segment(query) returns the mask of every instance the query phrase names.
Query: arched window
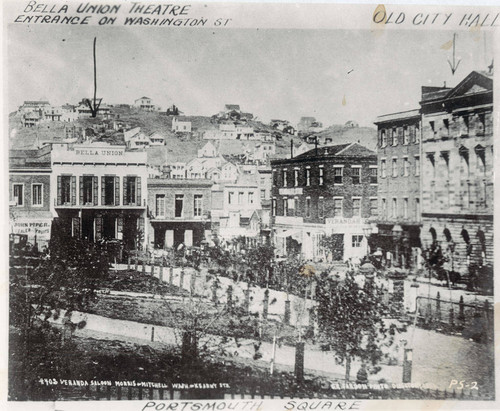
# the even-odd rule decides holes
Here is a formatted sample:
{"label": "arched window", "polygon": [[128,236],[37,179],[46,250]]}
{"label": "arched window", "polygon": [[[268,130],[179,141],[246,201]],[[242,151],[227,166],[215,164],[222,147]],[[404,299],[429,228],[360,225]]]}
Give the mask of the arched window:
{"label": "arched window", "polygon": [[443,231],[443,235],[445,236],[447,242],[451,242],[452,240],[452,238],[450,230],[447,228],[446,227]]}
{"label": "arched window", "polygon": [[434,242],[435,241],[437,240],[437,235],[436,231],[432,226],[429,230],[430,233]]}
{"label": "arched window", "polygon": [[463,239],[466,244],[470,244],[470,236],[468,232],[464,227],[461,232],[461,235]]}

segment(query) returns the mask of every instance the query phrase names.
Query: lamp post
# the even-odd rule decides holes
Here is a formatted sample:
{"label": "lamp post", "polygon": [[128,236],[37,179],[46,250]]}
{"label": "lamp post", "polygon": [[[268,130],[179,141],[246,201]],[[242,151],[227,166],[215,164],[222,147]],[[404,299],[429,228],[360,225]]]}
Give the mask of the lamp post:
{"label": "lamp post", "polygon": [[392,230],[393,236],[395,240],[395,263],[397,262],[399,266],[399,242],[401,238],[403,231],[402,227],[398,224],[395,224]]}
{"label": "lamp post", "polygon": [[372,233],[373,229],[372,229],[371,225],[368,225],[363,228],[364,237],[365,235],[366,239],[366,254],[369,255],[371,251],[370,249],[369,242],[369,238]]}

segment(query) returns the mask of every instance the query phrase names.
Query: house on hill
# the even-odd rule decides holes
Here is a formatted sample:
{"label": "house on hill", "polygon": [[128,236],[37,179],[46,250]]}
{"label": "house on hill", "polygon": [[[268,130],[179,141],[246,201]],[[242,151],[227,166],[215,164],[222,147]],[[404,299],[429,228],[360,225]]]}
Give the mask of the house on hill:
{"label": "house on hill", "polygon": [[50,103],[48,101],[44,100],[37,100],[33,101],[24,101],[23,105],[19,106],[18,112],[19,114],[23,114],[35,111],[42,110],[42,111],[50,107]]}
{"label": "house on hill", "polygon": [[147,111],[154,111],[156,106],[152,103],[152,99],[148,97],[144,96],[134,101],[134,106],[142,110]]}
{"label": "house on hill", "polygon": [[161,134],[158,132],[154,132],[149,135],[150,145],[153,146],[161,146],[165,145],[165,137]]}
{"label": "house on hill", "polygon": [[201,158],[202,157],[215,157],[218,155],[218,151],[214,144],[213,143],[209,141],[202,148],[197,151],[197,157]]}
{"label": "house on hill", "polygon": [[189,121],[184,120],[184,121],[178,119],[178,117],[173,117],[172,122],[172,131],[177,132],[185,132],[190,133],[192,130],[192,123]]}

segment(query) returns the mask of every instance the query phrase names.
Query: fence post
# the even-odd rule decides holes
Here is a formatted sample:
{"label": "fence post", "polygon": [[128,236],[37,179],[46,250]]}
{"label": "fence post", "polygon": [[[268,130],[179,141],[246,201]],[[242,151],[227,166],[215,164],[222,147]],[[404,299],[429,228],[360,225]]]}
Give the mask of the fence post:
{"label": "fence post", "polygon": [[180,290],[183,290],[184,278],[185,273],[183,268],[182,267],[180,274],[180,279],[179,286]]}
{"label": "fence post", "polygon": [[232,313],[233,305],[232,297],[233,291],[232,285],[229,285],[227,289],[227,305],[229,313]]}
{"label": "fence post", "polygon": [[135,271],[138,271],[138,255],[136,255],[134,260],[135,264]]}
{"label": "fence post", "polygon": [[263,309],[263,318],[266,319],[267,319],[268,314],[269,300],[269,291],[267,288],[264,292]]}
{"label": "fence post", "polygon": [[131,266],[131,258],[132,257],[128,256],[127,265],[127,269],[130,270]]}
{"label": "fence post", "polygon": [[404,348],[403,372],[403,383],[410,383],[411,381],[412,367],[412,353],[413,349],[411,348]]}
{"label": "fence post", "polygon": [[250,309],[250,290],[249,285],[248,283],[248,288],[244,290],[244,311],[247,313],[249,313]]}
{"label": "fence post", "polygon": [[459,306],[458,321],[463,324],[465,321],[464,304],[463,295],[461,295],[460,298],[459,302]]}
{"label": "fence post", "polygon": [[295,352],[295,372],[296,382],[298,383],[302,383],[304,378],[304,342],[298,342],[296,343]]}
{"label": "fence post", "polygon": [[441,319],[441,304],[440,297],[440,293],[438,290],[436,298],[436,311],[437,319],[440,323]]}
{"label": "fence post", "polygon": [[454,314],[453,305],[451,305],[451,308],[449,310],[449,322],[450,326],[454,326]]}
{"label": "fence post", "polygon": [[170,266],[169,269],[169,284],[172,285],[173,285],[173,266]]}
{"label": "fence post", "polygon": [[284,322],[285,325],[289,325],[290,324],[291,308],[291,302],[288,298],[285,302]]}

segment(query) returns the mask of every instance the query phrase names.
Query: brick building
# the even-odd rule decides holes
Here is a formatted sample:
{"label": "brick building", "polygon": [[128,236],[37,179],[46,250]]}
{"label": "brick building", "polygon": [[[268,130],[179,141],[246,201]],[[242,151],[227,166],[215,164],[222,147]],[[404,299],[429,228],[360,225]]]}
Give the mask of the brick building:
{"label": "brick building", "polygon": [[185,179],[179,180],[175,179],[155,178],[148,180],[148,192],[149,222],[152,232],[151,240],[153,247],[163,249],[170,247],[177,247],[181,244],[188,246],[199,246],[202,240],[211,238],[210,228],[211,190],[213,182],[209,180],[199,179]]}
{"label": "brick building", "polygon": [[29,243],[40,247],[47,246],[50,239],[52,219],[50,195],[51,156],[50,145],[38,150],[10,150],[9,155],[9,201],[10,233],[27,235]]}
{"label": "brick building", "polygon": [[384,253],[391,252],[394,264],[402,267],[416,266],[420,264],[420,248],[421,204],[420,186],[421,164],[421,118],[419,109],[379,116],[375,123],[378,128],[378,138],[377,147],[379,178],[378,183],[378,215],[377,224],[378,232],[373,234],[370,240],[374,247],[380,247]]}
{"label": "brick building", "polygon": [[422,241],[425,248],[435,241],[439,243],[444,253],[448,255],[452,269],[461,273],[467,273],[469,264],[493,265],[493,202],[494,198],[493,185],[494,160],[493,149],[493,73],[473,71],[454,88],[437,88],[423,87],[421,104],[422,120]]}
{"label": "brick building", "polygon": [[370,222],[377,214],[377,158],[376,153],[356,143],[316,148],[291,159],[275,160],[271,162],[273,173],[272,204],[273,226],[273,241],[279,255],[284,255],[295,252],[300,253],[306,259],[318,260],[327,257],[320,245],[322,236],[334,234],[340,245],[336,259],[360,258],[367,253],[366,230],[370,228]]}

